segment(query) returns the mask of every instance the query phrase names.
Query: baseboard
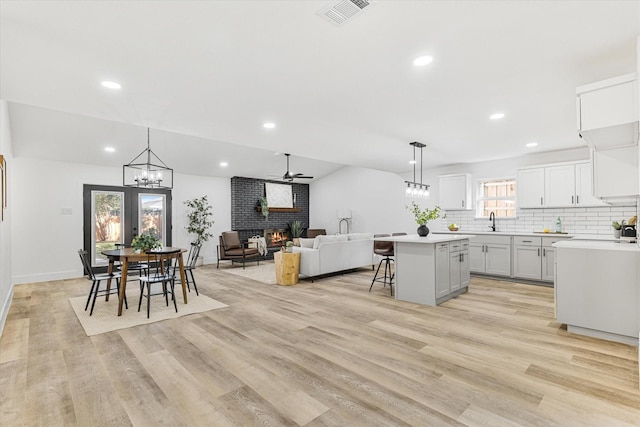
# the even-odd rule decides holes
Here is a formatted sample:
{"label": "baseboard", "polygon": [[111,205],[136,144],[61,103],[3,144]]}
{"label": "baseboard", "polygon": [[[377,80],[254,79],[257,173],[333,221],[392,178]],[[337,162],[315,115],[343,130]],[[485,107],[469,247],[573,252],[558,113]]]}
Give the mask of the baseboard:
{"label": "baseboard", "polygon": [[2,336],[6,320],[11,304],[14,292],[14,287],[12,284],[11,289],[2,305],[2,309],[0,313],[0,336]]}
{"label": "baseboard", "polygon": [[571,325],[567,325],[567,331],[571,333],[579,334],[601,339],[618,342],[634,346],[639,346],[639,340],[634,337],[612,333],[581,327]]}
{"label": "baseboard", "polygon": [[68,271],[64,271],[31,275],[13,276],[12,279],[12,283],[15,285],[19,284],[34,283],[50,281],[73,279],[77,278],[82,277],[82,272],[72,270]]}

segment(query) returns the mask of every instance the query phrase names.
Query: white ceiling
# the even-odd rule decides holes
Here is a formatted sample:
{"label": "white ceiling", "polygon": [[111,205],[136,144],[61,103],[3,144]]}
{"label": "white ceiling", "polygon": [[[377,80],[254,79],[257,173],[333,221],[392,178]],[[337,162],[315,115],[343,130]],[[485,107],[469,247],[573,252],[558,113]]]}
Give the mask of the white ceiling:
{"label": "white ceiling", "polygon": [[[286,159],[273,153],[292,153],[291,170],[320,177],[344,165],[354,165],[400,173],[410,170],[411,140],[426,143],[424,167],[514,157],[536,151],[559,150],[583,145],[575,129],[575,88],[580,85],[636,71],[636,40],[640,33],[640,1],[378,1],[341,27],[331,24],[317,14],[329,1],[0,1],[0,98],[9,102],[14,155],[120,166],[130,160],[146,147],[146,126],[151,128],[151,149],[177,172],[203,175],[264,177],[284,174]],[[435,58],[428,67],[413,67],[413,58],[427,54]],[[118,81],[123,89],[114,92],[100,86],[102,80]],[[499,111],[507,114],[501,121],[490,121],[488,115]],[[261,126],[264,121],[274,121],[278,127],[269,131]],[[104,153],[105,145],[116,146],[116,153]],[[531,140],[540,143],[536,149],[524,148]],[[228,168],[219,168],[220,161],[230,162]]]}

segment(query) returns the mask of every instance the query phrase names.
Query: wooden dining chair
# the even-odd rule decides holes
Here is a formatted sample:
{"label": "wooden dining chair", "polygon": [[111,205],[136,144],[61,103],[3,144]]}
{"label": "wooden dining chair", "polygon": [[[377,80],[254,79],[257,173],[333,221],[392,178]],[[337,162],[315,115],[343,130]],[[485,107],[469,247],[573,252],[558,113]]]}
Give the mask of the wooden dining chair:
{"label": "wooden dining chair", "polygon": [[[127,276],[135,275],[139,276],[145,274],[145,273],[149,265],[145,262],[129,262],[127,269]],[[129,244],[117,243],[115,245],[115,249],[119,250],[133,247]],[[119,270],[123,269],[121,265],[116,265]]]}
{"label": "wooden dining chair", "polygon": [[[97,274],[93,272],[87,251],[81,249],[77,251],[83,265],[84,272],[87,279],[92,281],[92,285],[89,293],[85,307],[85,312],[88,308],[89,302],[92,301],[90,315],[92,316],[98,294],[106,295],[109,294],[118,294],[120,289],[120,282],[121,274],[117,272],[110,274],[109,273]],[[100,285],[102,280],[108,280],[110,279],[115,279],[116,285],[114,289],[106,290],[108,289],[100,290]],[[128,309],[128,303],[125,295],[124,300],[126,309]]]}
{"label": "wooden dining chair", "polygon": [[[164,250],[160,249],[147,251],[147,262],[150,266],[147,270],[147,274],[140,276],[139,280],[140,286],[140,295],[138,309],[139,313],[143,297],[147,298],[147,318],[150,318],[150,304],[151,296],[158,295],[164,295],[167,308],[169,304],[168,295],[170,292],[176,313],[178,312],[174,290],[175,284],[175,274],[176,268],[174,263],[177,263],[177,258],[181,253],[181,249]],[[151,288],[153,284],[162,284],[162,291],[153,293]]]}

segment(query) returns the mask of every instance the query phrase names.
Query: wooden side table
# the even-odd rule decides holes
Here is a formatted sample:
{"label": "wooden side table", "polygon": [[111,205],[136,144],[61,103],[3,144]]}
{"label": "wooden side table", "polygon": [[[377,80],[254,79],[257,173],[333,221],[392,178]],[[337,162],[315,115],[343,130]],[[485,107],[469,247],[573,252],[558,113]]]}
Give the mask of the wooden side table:
{"label": "wooden side table", "polygon": [[280,285],[294,285],[298,283],[299,277],[299,272],[301,253],[289,253],[280,251],[274,252],[276,283]]}

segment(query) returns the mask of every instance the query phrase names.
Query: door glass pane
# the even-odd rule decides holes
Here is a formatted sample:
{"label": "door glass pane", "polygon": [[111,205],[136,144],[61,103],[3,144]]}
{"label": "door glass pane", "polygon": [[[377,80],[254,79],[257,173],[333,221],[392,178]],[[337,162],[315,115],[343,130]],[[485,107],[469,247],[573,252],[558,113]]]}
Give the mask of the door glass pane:
{"label": "door glass pane", "polygon": [[124,193],[120,192],[96,191],[91,191],[91,198],[92,219],[91,223],[92,227],[91,234],[92,238],[91,247],[91,257],[93,266],[106,265],[109,261],[100,253],[105,250],[114,249],[116,243],[123,243],[124,235],[124,220],[123,216],[124,208]]}
{"label": "door glass pane", "polygon": [[164,194],[139,194],[138,205],[138,209],[139,213],[138,217],[140,234],[145,233],[154,233],[161,240],[163,245],[166,245],[165,232],[165,215],[166,199]]}

